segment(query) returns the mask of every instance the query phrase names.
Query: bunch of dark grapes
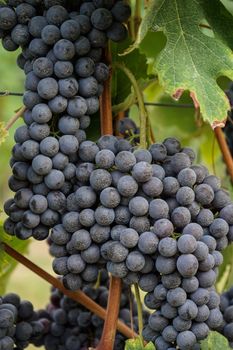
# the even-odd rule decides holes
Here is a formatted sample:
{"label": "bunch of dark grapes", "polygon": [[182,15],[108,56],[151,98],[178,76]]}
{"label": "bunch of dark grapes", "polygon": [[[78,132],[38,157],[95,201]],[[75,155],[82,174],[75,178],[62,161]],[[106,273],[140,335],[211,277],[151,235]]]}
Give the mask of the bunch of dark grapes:
{"label": "bunch of dark grapes", "polygon": [[216,244],[212,236],[205,235],[201,238],[199,235],[200,231],[193,223],[188,226],[178,240],[168,237],[159,239],[157,259],[155,265],[157,270],[159,282],[155,286],[145,297],[145,304],[149,308],[157,311],[150,315],[147,326],[144,329],[143,334],[146,340],[154,341],[157,350],[178,348],[183,350],[196,349],[200,349],[198,342],[206,338],[210,330],[218,330],[222,323],[223,319],[222,314],[219,308],[220,298],[214,287],[218,271],[218,267],[222,262],[223,258],[220,252],[215,250]]}
{"label": "bunch of dark grapes", "polygon": [[[51,301],[45,312],[38,312],[41,313],[42,320],[47,319],[50,324],[49,330],[47,334],[42,335],[38,342],[35,342],[35,345],[43,345],[46,350],[62,349],[69,350],[77,350],[75,349],[85,350],[97,346],[102,335],[104,321],[96,315],[55,289],[52,289]],[[123,287],[120,304],[119,318],[130,327],[132,323],[135,331],[138,331],[137,309],[135,300],[132,298],[132,310],[130,309],[129,294],[128,288]],[[103,307],[107,308],[108,292],[108,281],[106,273],[107,272],[101,271],[101,282],[99,288],[84,287],[83,291],[93,300]],[[126,338],[122,335],[118,333],[116,335],[114,349],[123,349],[125,344]],[[143,311],[143,317],[145,322],[148,318],[149,314],[147,311]]]}
{"label": "bunch of dark grapes", "polygon": [[[209,329],[217,329],[223,320],[219,308],[219,299],[213,287],[216,279],[217,268],[222,262],[221,250],[232,240],[232,205],[228,194],[220,188],[220,180],[209,174],[203,166],[190,165],[194,156],[190,149],[181,149],[178,141],[174,139],[166,139],[163,144],[152,145],[149,151],[141,150],[132,153],[125,142],[106,135],[95,144],[88,141],[83,143],[78,153],[83,162],[77,168],[77,179],[86,185],[79,186],[69,199],[76,210],[63,216],[63,227],[55,228],[51,236],[53,243],[51,250],[64,256],[57,256],[54,262],[54,270],[60,274],[66,273],[64,283],[69,288],[74,289],[81,285],[80,273],[83,282],[94,282],[98,272],[97,264],[107,263],[108,271],[130,284],[138,282],[140,287],[149,294],[145,297],[145,303],[149,308],[158,310],[149,318],[149,324],[145,330],[146,340],[154,340],[158,350],[178,345],[182,349],[188,349],[207,336]],[[70,239],[59,246],[59,241],[64,236],[64,227],[68,237],[71,232]]]}
{"label": "bunch of dark grapes", "polygon": [[227,291],[225,292],[220,295],[220,309],[223,315],[223,321],[221,325],[218,330],[220,332],[228,339],[229,343],[229,344],[233,349],[233,289],[232,287]]}
{"label": "bunch of dark grapes", "polygon": [[[62,223],[54,227],[51,234],[50,252],[55,258],[52,266],[57,274],[64,276],[63,281],[67,288],[75,290],[87,283],[95,283],[99,268],[105,268],[115,276],[122,278],[126,284],[139,283],[139,287],[150,294],[160,282],[161,275],[176,272],[178,257],[181,254],[180,261],[189,259],[189,264],[195,263],[193,273],[203,280],[208,280],[212,287],[216,278],[215,267],[221,263],[222,257],[219,252],[232,241],[233,207],[228,193],[221,189],[219,178],[208,174],[206,167],[192,164],[194,153],[188,148],[181,149],[180,143],[174,138],[167,139],[161,144],[153,144],[148,151],[140,149],[132,151],[129,141],[106,135],[100,138],[98,142],[84,141],[80,146],[78,153],[81,162],[77,165],[75,190],[67,198],[67,212],[62,217]],[[193,244],[194,250],[200,245],[205,250],[199,260],[209,260],[201,265],[194,255],[180,251],[177,247],[178,237],[188,234],[185,238]],[[165,239],[161,244],[174,247],[171,257],[161,256],[159,242]]]}
{"label": "bunch of dark grapes", "polygon": [[224,131],[231,154],[233,157],[233,114],[232,110],[233,106],[233,85],[232,82],[228,89],[226,92],[228,98],[230,103],[231,109],[231,110],[228,114],[228,119],[225,126]]}
{"label": "bunch of dark grapes", "polygon": [[0,349],[3,350],[23,349],[28,347],[29,344],[35,342],[39,339],[48,331],[48,327],[49,323],[48,320],[42,320],[41,316],[34,311],[33,306],[30,301],[20,300],[19,296],[14,293],[10,293],[0,298]]}
{"label": "bunch of dark grapes", "polygon": [[48,237],[49,229],[60,222],[60,216],[66,209],[66,197],[72,190],[72,179],[75,175],[78,149],[81,142],[86,139],[85,129],[90,125],[90,116],[99,110],[99,97],[103,90],[103,82],[108,78],[109,69],[102,61],[103,51],[107,44],[108,40],[119,41],[126,37],[127,31],[123,22],[127,20],[130,15],[130,7],[122,1],[95,1],[83,2],[57,1],[25,1],[9,0],[6,5],[0,6],[0,28],[3,46],[8,50],[15,50],[20,46],[22,51],[18,58],[18,65],[25,71],[25,93],[23,99],[24,104],[27,108],[24,114],[24,124],[15,131],[15,144],[13,148],[10,164],[12,168],[12,175],[9,180],[9,186],[16,196],[5,203],[5,211],[9,217],[5,223],[6,232],[21,239],[26,239],[32,236],[40,241]]}

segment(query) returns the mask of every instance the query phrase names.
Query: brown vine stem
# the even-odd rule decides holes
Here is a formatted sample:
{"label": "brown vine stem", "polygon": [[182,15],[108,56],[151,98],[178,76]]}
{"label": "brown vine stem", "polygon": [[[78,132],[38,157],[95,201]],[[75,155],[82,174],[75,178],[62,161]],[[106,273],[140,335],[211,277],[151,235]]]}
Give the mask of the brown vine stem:
{"label": "brown vine stem", "polygon": [[[66,295],[77,302],[82,305],[87,309],[94,313],[102,319],[104,320],[106,317],[106,310],[96,303],[84,293],[81,291],[71,291],[66,289],[60,281],[32,262],[24,256],[19,253],[7,244],[5,243],[0,243],[5,252],[10,256],[33,272]],[[117,323],[117,329],[124,335],[128,338],[132,338],[132,330],[128,327],[122,322],[118,320]]]}
{"label": "brown vine stem", "polygon": [[[120,278],[115,277],[111,275],[110,278],[109,294],[108,297],[107,312],[103,330],[101,338],[96,350],[113,350],[115,341],[115,336],[117,328],[117,323],[120,305],[120,301],[122,286],[122,282]],[[104,87],[104,91],[102,95],[100,103],[101,123],[101,134],[104,135],[109,134],[113,135],[113,125],[111,93],[112,71],[111,71],[108,79],[105,83]],[[110,43],[107,49],[106,48],[105,57],[106,61],[109,66],[112,61]]]}
{"label": "brown vine stem", "polygon": [[10,119],[7,123],[5,129],[8,131],[13,125],[22,115],[25,112],[26,108],[24,105],[23,107],[18,110]]}
{"label": "brown vine stem", "polygon": [[[112,350],[114,347],[115,337],[117,326],[117,322],[120,304],[121,293],[122,287],[122,282],[120,278],[117,278],[111,275],[110,280],[109,294],[108,298],[107,313],[105,321],[101,339],[100,342],[97,347],[96,350]],[[131,333],[131,334],[130,338],[135,335]]]}
{"label": "brown vine stem", "polygon": [[220,127],[216,127],[214,130],[215,134],[217,140],[222,153],[223,158],[225,163],[230,177],[232,182],[233,182],[233,159],[226,141],[225,136],[221,128]]}

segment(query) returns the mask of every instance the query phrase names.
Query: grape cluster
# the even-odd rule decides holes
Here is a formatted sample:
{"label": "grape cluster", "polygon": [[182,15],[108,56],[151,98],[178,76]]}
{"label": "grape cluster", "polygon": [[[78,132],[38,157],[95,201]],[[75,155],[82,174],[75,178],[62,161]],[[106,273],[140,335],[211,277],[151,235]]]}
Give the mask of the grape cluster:
{"label": "grape cluster", "polygon": [[[200,349],[198,342],[206,338],[210,330],[218,330],[222,323],[223,319],[222,314],[219,308],[220,298],[215,290],[214,285],[217,275],[217,267],[222,261],[222,255],[217,251],[210,250],[207,244],[202,240],[197,240],[192,233],[184,233],[177,241],[169,237],[161,239],[158,245],[160,253],[157,258],[156,265],[157,270],[160,274],[159,281],[153,290],[146,295],[145,300],[145,304],[151,309],[156,311],[151,314],[149,318],[148,323],[144,329],[143,334],[146,340],[154,341],[157,350],[168,349],[176,349],[176,345],[180,349],[186,350],[193,349]],[[203,236],[203,238],[213,238],[210,236]]]}
{"label": "grape cluster", "polygon": [[[62,223],[53,228],[50,239],[50,254],[55,257],[53,264],[54,271],[61,276],[66,287],[74,290],[80,288],[83,283],[95,283],[99,268],[105,268],[115,276],[122,278],[126,284],[137,283],[144,291],[151,292],[160,281],[160,274],[168,274],[175,271],[177,258],[180,254],[179,270],[188,258],[188,265],[194,263],[195,268],[191,271],[195,275],[200,264],[199,278],[215,281],[216,275],[213,268],[221,263],[222,257],[220,251],[232,241],[232,218],[233,208],[228,193],[221,189],[219,178],[208,174],[206,167],[191,164],[194,158],[194,152],[187,148],[182,149],[178,141],[172,138],[167,139],[161,144],[153,144],[149,150],[132,150],[129,141],[106,135],[96,142],[86,141],[81,143],[78,153],[81,160],[76,169],[76,184],[73,192],[67,198],[67,212],[62,217]],[[193,254],[180,251],[177,247],[178,237],[185,234],[193,246],[205,246],[203,254],[199,259],[208,260],[201,264]],[[174,249],[169,253],[160,253],[160,245],[170,250],[170,243]]]}
{"label": "grape cluster", "polygon": [[233,84],[231,83],[228,90],[226,92],[228,98],[230,103],[231,109],[231,110],[228,115],[228,119],[226,122],[226,124],[224,130],[225,135],[227,140],[228,146],[233,157],[233,115],[232,111],[233,103]]}
{"label": "grape cluster", "polygon": [[221,325],[218,330],[220,332],[227,338],[231,347],[233,348],[233,289],[232,287],[227,291],[225,292],[220,295],[220,309],[223,314],[223,321]]}
{"label": "grape cluster", "polygon": [[[74,350],[78,349],[85,350],[97,346],[102,334],[104,321],[71,299],[64,295],[56,289],[53,289],[51,295],[51,301],[46,310],[37,312],[41,315],[41,321],[47,320],[50,324],[49,331],[41,336],[39,340],[34,344],[37,346],[44,346],[46,350],[62,349],[69,350]],[[134,299],[132,299],[132,321],[131,318],[131,312],[130,308],[128,288],[123,287],[120,304],[119,318],[127,325],[131,328],[131,321],[133,322],[134,330],[138,331],[138,324],[136,303]],[[107,307],[108,293],[108,281],[106,273],[107,272],[101,271],[101,282],[99,288],[84,287],[83,291],[93,300],[105,308]],[[114,349],[123,349],[126,339],[123,335],[117,333],[116,335]],[[149,314],[147,311],[143,311],[143,316],[144,320],[148,319]]]}
{"label": "grape cluster", "polygon": [[5,203],[5,211],[9,217],[4,224],[6,232],[21,239],[26,239],[32,236],[36,239],[41,240],[47,238],[50,228],[59,223],[61,214],[66,208],[66,197],[72,189],[72,179],[75,175],[77,155],[80,143],[86,139],[85,129],[90,125],[90,116],[99,110],[99,97],[103,90],[103,84],[109,74],[109,68],[102,61],[103,51],[107,44],[108,39],[119,41],[126,37],[127,31],[123,22],[127,20],[130,14],[130,7],[122,1],[85,1],[74,3],[67,1],[25,1],[9,0],[6,5],[0,6],[0,28],[3,46],[8,50],[15,50],[20,46],[22,50],[18,58],[18,65],[25,71],[25,93],[23,99],[24,104],[27,108],[24,114],[24,124],[15,131],[15,144],[12,150],[12,157],[10,163],[12,170],[12,175],[9,180],[9,186],[16,196]]}
{"label": "grape cluster", "polygon": [[49,321],[41,321],[38,313],[34,311],[33,306],[30,301],[21,300],[17,294],[13,293],[9,293],[2,297],[0,297],[0,349],[3,350],[23,349],[28,347],[29,343],[33,343],[37,341],[37,339],[41,338],[43,334],[47,332],[47,326],[49,325]]}

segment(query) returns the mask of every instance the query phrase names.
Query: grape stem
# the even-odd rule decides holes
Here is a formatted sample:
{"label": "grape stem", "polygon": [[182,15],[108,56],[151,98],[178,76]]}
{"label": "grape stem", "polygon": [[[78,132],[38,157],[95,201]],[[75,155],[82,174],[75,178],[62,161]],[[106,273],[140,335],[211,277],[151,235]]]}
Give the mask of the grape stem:
{"label": "grape stem", "polygon": [[[43,279],[66,295],[70,298],[74,300],[98,316],[102,319],[105,320],[107,314],[105,309],[100,306],[100,305],[96,303],[84,293],[79,290],[74,292],[69,290],[64,287],[60,280],[54,277],[22,255],[14,249],[5,243],[1,243],[1,246],[6,253],[20,263],[36,274]],[[128,338],[132,337],[132,330],[121,321],[117,320],[116,325],[117,329],[125,336]],[[135,332],[133,335],[138,336]]]}
{"label": "grape stem", "polygon": [[[120,305],[121,293],[122,287],[122,283],[121,279],[113,276],[111,276],[110,279],[109,295],[108,298],[107,313],[104,325],[104,327],[101,339],[96,349],[97,350],[113,350],[114,346],[115,337],[117,326],[117,322]],[[132,334],[131,332],[131,336],[132,338]]]}
{"label": "grape stem", "polygon": [[[128,24],[129,34],[133,41],[137,40],[136,39],[135,26],[134,16],[130,16],[129,22]],[[130,1],[131,3],[131,9],[132,11],[132,7],[135,5],[133,5],[133,1],[132,0]]]}
{"label": "grape stem", "polygon": [[232,182],[233,182],[233,159],[227,143],[226,140],[225,136],[221,128],[220,127],[216,127],[214,130],[215,136],[218,142],[220,149],[222,153],[223,158],[227,168],[227,170]]}
{"label": "grape stem", "polygon": [[156,142],[156,141],[153,129],[151,123],[150,124],[150,137],[152,144]]}
{"label": "grape stem", "polygon": [[12,92],[8,91],[3,91],[5,92],[0,92],[0,97],[11,96],[15,96],[19,97],[23,96],[23,93]]}
{"label": "grape stem", "polygon": [[134,21],[135,31],[136,36],[137,36],[138,32],[141,22],[141,13],[142,5],[141,0],[136,0],[135,7]]}
{"label": "grape stem", "polygon": [[123,64],[118,62],[113,65],[117,68],[121,69],[123,71],[130,81],[134,89],[138,102],[140,118],[140,147],[146,149],[147,143],[146,141],[147,137],[147,121],[149,118],[149,116],[145,107],[144,101],[143,94],[139,87],[136,79],[132,72]]}
{"label": "grape stem", "polygon": [[[102,94],[100,98],[100,109],[101,129],[101,134],[104,135],[112,135],[113,133],[113,123],[112,112],[111,93],[112,73],[110,69],[110,71],[109,78],[105,81],[104,85],[104,89]],[[106,64],[110,65],[111,59],[111,50],[109,46],[105,51],[105,60]],[[110,46],[110,42],[108,45]]]}
{"label": "grape stem", "polygon": [[137,305],[138,323],[139,337],[142,348],[144,347],[144,342],[142,333],[143,329],[143,312],[142,305],[139,288],[137,283],[135,283],[134,286],[136,301]]}
{"label": "grape stem", "polygon": [[23,107],[18,110],[10,119],[7,123],[5,129],[8,131],[13,125],[22,115],[25,112],[26,108],[24,105]]}
{"label": "grape stem", "polygon": [[133,334],[134,326],[133,311],[133,297],[131,287],[129,287],[128,290],[129,297],[130,313],[130,321],[132,332]]}

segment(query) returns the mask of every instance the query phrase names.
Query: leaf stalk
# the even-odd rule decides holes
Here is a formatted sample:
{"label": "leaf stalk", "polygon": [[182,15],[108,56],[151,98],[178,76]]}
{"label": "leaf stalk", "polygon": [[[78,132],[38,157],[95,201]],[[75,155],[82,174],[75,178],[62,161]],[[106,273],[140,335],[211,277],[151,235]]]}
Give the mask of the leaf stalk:
{"label": "leaf stalk", "polygon": [[138,323],[139,337],[142,349],[144,348],[144,342],[142,333],[143,329],[143,312],[142,305],[139,288],[137,283],[135,283],[134,286],[136,301],[137,305]]}
{"label": "leaf stalk", "polygon": [[128,67],[121,63],[117,62],[114,66],[117,68],[121,69],[123,71],[130,81],[134,89],[137,99],[139,108],[140,120],[140,147],[146,149],[147,145],[147,132],[146,134],[147,126],[147,121],[149,118],[148,113],[145,107],[143,94],[138,85],[137,81],[135,77]]}

